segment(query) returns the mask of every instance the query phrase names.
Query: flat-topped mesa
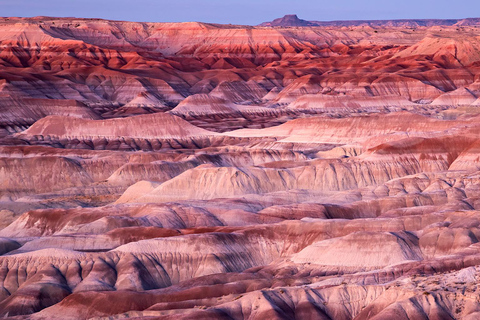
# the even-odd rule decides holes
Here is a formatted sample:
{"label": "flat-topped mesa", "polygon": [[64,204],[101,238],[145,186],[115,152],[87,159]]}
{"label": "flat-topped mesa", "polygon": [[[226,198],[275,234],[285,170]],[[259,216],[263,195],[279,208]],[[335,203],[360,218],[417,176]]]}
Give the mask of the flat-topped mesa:
{"label": "flat-topped mesa", "polygon": [[454,133],[455,128],[475,125],[474,122],[450,121],[430,118],[420,115],[407,112],[396,112],[386,114],[352,117],[341,119],[330,119],[322,117],[314,117],[291,120],[279,126],[263,129],[246,129],[236,130],[226,134],[238,137],[277,137],[283,142],[312,143],[311,142],[337,144],[363,144],[367,143],[366,147],[377,145],[389,141],[397,140],[410,136],[427,137],[436,136],[439,132]]}
{"label": "flat-topped mesa", "polygon": [[259,25],[261,26],[282,27],[295,27],[314,26],[318,26],[318,24],[298,18],[299,17],[295,14],[288,14],[281,18],[276,19],[271,22],[266,22]]}
{"label": "flat-topped mesa", "polygon": [[239,112],[238,108],[232,103],[222,98],[208,95],[206,94],[196,94],[188,97],[175,107],[171,112],[172,114],[181,115],[202,115],[225,114],[230,114]]}
{"label": "flat-topped mesa", "polygon": [[98,137],[111,138],[122,138],[127,137],[131,138],[154,139],[177,139],[206,136],[215,136],[219,134],[199,128],[176,116],[164,113],[156,113],[149,115],[143,115],[126,118],[102,120],[91,120],[60,116],[49,116],[42,119],[37,122],[21,134],[25,136],[50,136],[60,138],[94,138]]}
{"label": "flat-topped mesa", "polygon": [[451,26],[471,26],[480,25],[480,18],[452,19],[406,19],[384,20],[346,20],[324,21],[309,21],[300,19],[294,14],[290,14],[280,18],[278,18],[270,22],[265,22],[259,25],[265,27],[294,27],[309,26],[332,27],[351,27],[360,26],[383,27],[399,27],[412,28],[416,27]]}

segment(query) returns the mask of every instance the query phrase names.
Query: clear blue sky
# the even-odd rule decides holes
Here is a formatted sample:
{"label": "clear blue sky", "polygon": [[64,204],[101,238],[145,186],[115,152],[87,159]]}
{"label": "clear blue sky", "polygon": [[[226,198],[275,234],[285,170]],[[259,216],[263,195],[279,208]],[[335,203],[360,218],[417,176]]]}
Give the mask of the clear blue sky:
{"label": "clear blue sky", "polygon": [[301,18],[308,20],[340,20],[426,18],[455,18],[480,17],[480,0],[331,0],[199,0],[0,0],[0,16],[18,16],[27,17],[32,16],[87,17],[136,21],[166,22],[193,21],[255,25],[265,21],[269,21],[287,14],[296,13]]}

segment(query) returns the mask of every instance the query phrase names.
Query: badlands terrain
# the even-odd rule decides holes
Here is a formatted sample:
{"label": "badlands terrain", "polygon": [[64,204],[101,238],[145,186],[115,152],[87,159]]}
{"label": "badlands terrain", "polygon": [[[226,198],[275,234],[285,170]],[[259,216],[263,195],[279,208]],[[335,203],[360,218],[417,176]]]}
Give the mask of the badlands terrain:
{"label": "badlands terrain", "polygon": [[401,320],[426,319],[480,319],[480,19],[336,23],[321,25],[289,16],[257,27],[200,23],[139,23],[86,19],[28,18],[0,18],[0,317],[23,319],[378,319]]}

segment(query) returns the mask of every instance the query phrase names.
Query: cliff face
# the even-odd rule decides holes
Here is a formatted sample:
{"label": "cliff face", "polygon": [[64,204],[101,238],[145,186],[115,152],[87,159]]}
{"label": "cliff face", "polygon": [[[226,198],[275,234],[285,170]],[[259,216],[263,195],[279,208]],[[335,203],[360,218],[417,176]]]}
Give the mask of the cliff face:
{"label": "cliff face", "polygon": [[479,291],[480,188],[480,32],[474,19],[442,22],[408,21],[331,24],[324,26],[288,16],[268,26],[253,27],[196,23],[136,23],[90,19],[0,18],[0,315],[17,319],[151,318],[156,319],[475,319],[480,316]]}

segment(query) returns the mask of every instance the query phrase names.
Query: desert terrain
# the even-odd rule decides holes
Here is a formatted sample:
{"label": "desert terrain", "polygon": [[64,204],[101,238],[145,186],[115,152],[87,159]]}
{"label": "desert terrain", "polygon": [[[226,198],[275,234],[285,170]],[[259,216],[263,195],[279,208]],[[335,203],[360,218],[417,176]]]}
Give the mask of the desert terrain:
{"label": "desert terrain", "polygon": [[337,22],[321,24],[289,16],[257,26],[223,25],[204,23],[147,23],[68,18],[0,18],[0,317],[15,319],[347,319],[355,320],[480,319],[480,19]]}

